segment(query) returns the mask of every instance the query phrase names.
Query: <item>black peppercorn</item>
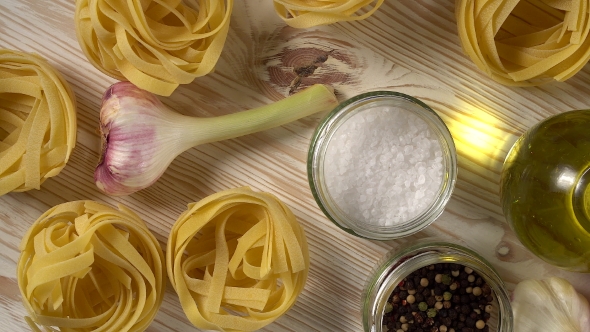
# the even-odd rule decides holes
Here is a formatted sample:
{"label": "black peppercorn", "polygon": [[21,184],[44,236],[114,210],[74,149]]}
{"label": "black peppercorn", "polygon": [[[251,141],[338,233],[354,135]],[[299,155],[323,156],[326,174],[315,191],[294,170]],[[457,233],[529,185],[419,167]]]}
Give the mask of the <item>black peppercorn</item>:
{"label": "black peppercorn", "polygon": [[463,288],[467,288],[469,286],[469,282],[465,279],[462,279],[460,282],[460,286]]}
{"label": "black peppercorn", "polygon": [[[420,303],[420,302],[424,302],[424,298],[425,299],[423,295],[421,294],[416,294],[415,297],[415,302]],[[487,302],[486,303],[487,305]]]}
{"label": "black peppercorn", "polygon": [[461,295],[461,302],[462,304],[466,304],[470,302],[469,296],[467,295]]}
{"label": "black peppercorn", "polygon": [[475,325],[475,320],[470,317],[467,317],[465,321],[465,325],[468,327],[474,327]]}
{"label": "black peppercorn", "polygon": [[407,291],[403,291],[403,290],[399,292],[399,295],[400,299],[405,300],[407,298],[408,294],[408,292]]}
{"label": "black peppercorn", "polygon": [[476,286],[480,286],[483,285],[483,279],[480,277],[478,277],[475,282]]}
{"label": "black peppercorn", "polygon": [[462,305],[464,306],[461,306],[461,313],[465,315],[467,315],[472,311],[470,307],[471,306],[466,305]]}
{"label": "black peppercorn", "polygon": [[452,325],[453,322],[451,318],[449,317],[445,317],[440,320],[442,324],[448,327]]}
{"label": "black peppercorn", "polygon": [[417,324],[422,324],[424,322],[424,318],[419,314],[415,314],[414,317],[414,322]]}
{"label": "black peppercorn", "polygon": [[437,301],[436,300],[434,296],[431,296],[427,298],[426,302],[430,308],[431,307],[434,306]]}
{"label": "black peppercorn", "polygon": [[482,294],[485,296],[487,296],[491,294],[491,287],[490,289],[489,285],[485,284],[481,287],[482,289]]}
{"label": "black peppercorn", "polygon": [[456,310],[454,309],[449,309],[448,314],[449,318],[454,319],[456,319],[458,314]]}

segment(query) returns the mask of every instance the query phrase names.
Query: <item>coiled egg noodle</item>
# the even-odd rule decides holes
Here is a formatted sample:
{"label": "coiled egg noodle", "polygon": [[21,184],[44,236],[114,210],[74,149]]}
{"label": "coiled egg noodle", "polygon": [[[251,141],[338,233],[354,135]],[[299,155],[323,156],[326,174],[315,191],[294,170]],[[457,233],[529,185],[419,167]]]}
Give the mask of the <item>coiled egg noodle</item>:
{"label": "coiled egg noodle", "polygon": [[4,49],[0,49],[0,195],[13,191],[24,191],[32,189],[40,189],[40,185],[48,178],[58,175],[68,160],[76,141],[76,118],[75,97],[66,81],[46,60],[35,54]]}
{"label": "coiled egg noodle", "polygon": [[129,81],[143,89],[159,95],[168,96],[181,84],[190,83],[196,78],[207,74],[213,70],[222,50],[228,32],[233,0],[77,0],[75,18],[78,41],[87,58],[97,69],[114,78]]}
{"label": "coiled egg noodle", "polygon": [[171,283],[178,294],[184,311],[191,322],[198,328],[226,331],[252,331],[262,328],[282,315],[293,305],[304,286],[309,268],[309,258],[307,244],[304,232],[289,208],[271,194],[254,192],[248,188],[238,188],[217,193],[190,205],[174,224],[167,245],[167,267]]}
{"label": "coiled egg noodle", "polygon": [[590,6],[587,0],[456,0],[456,12],[459,35],[465,52],[479,68],[493,79],[505,85],[528,86],[537,85],[555,80],[564,81],[578,72],[590,60],[590,40],[588,36],[590,29],[589,15]]}
{"label": "coiled egg noodle", "polygon": [[384,0],[274,0],[274,6],[277,13],[289,26],[296,28],[305,28],[345,21],[352,21],[365,19],[374,13],[382,4]]}
{"label": "coiled egg noodle", "polygon": [[20,246],[21,253],[17,267],[17,278],[23,301],[29,315],[26,320],[34,331],[40,331],[38,325],[52,331],[144,331],[153,320],[162,302],[165,286],[164,256],[160,245],[144,223],[135,213],[119,204],[119,210],[93,201],[76,201],[58,205],[48,210],[33,224],[24,237]]}

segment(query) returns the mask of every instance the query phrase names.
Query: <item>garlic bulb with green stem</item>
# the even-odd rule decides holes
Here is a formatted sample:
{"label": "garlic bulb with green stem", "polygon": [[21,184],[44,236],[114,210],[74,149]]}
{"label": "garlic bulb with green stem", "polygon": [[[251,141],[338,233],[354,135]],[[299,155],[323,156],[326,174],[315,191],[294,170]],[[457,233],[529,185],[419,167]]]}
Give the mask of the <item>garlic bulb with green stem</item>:
{"label": "garlic bulb with green stem", "polygon": [[586,298],[577,292],[571,284],[564,279],[554,277],[544,280],[526,280],[519,283],[512,294],[512,305],[514,316],[514,330],[518,332],[590,332],[590,307]]}
{"label": "garlic bulb with green stem", "polygon": [[168,108],[154,95],[128,82],[119,82],[108,88],[103,97],[100,115],[100,127],[102,139],[102,146],[100,159],[94,175],[95,182],[98,188],[107,194],[116,196],[127,195],[148,187],[157,181],[174,159],[185,150],[198,145],[233,138],[279,126],[315,113],[333,109],[338,103],[331,88],[318,84],[272,104],[246,111],[210,118],[201,118],[182,115]]}

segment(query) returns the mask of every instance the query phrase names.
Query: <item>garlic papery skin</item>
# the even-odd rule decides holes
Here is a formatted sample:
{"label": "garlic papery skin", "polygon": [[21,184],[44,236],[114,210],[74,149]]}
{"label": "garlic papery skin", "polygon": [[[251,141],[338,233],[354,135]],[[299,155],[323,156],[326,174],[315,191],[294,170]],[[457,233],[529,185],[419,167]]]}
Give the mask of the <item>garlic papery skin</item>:
{"label": "garlic papery skin", "polygon": [[338,102],[331,89],[321,84],[312,86],[298,93],[269,105],[246,111],[210,118],[200,118],[182,115],[168,108],[154,95],[128,82],[120,82],[111,86],[104,94],[100,114],[100,126],[102,141],[101,157],[95,171],[94,178],[97,187],[106,194],[117,196],[128,195],[145,188],[156,182],[175,158],[184,151],[197,145],[228,139],[276,127],[315,113],[330,110],[337,106]]}
{"label": "garlic papery skin", "polygon": [[590,307],[586,298],[578,293],[570,283],[564,279],[555,277],[543,280],[527,280],[520,282],[514,290],[511,303],[514,315],[514,330],[518,332],[590,332]]}

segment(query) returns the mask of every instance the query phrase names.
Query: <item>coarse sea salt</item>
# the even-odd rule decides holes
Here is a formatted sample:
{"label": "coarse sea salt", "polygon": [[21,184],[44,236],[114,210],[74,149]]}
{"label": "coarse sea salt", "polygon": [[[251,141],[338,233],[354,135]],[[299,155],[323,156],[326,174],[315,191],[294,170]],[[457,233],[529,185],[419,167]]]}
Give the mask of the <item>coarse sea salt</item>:
{"label": "coarse sea salt", "polygon": [[390,226],[402,224],[418,216],[431,206],[440,190],[443,179],[443,154],[441,146],[434,131],[423,119],[409,111],[399,107],[385,107],[381,106],[361,110],[345,121],[334,133],[327,147],[324,162],[324,177],[327,191],[339,208],[355,222],[378,226]]}

